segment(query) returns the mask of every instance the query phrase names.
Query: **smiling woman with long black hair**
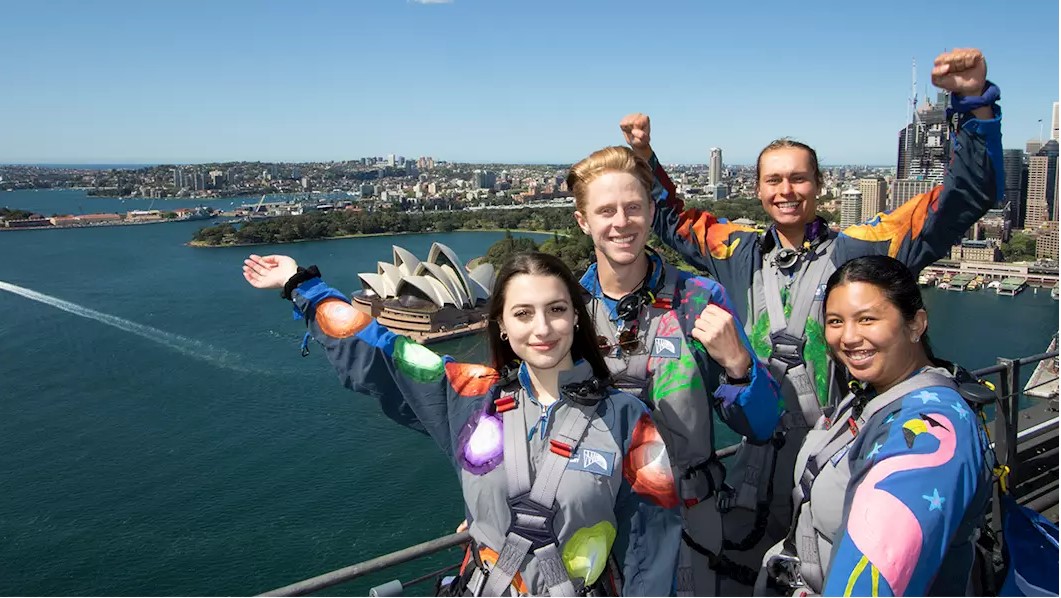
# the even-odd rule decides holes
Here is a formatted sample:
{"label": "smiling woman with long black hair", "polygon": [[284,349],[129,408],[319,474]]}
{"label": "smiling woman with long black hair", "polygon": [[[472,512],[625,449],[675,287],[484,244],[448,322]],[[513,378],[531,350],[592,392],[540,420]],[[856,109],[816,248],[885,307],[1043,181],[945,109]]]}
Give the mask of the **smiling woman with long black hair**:
{"label": "smiling woman with long black hair", "polygon": [[385,415],[404,425],[427,432],[452,461],[462,486],[472,543],[460,576],[447,591],[462,595],[509,595],[512,591],[536,595],[671,595],[681,532],[673,476],[666,448],[645,406],[639,399],[610,387],[607,368],[575,277],[559,259],[539,252],[515,255],[499,272],[489,305],[489,340],[493,367],[455,362],[389,330],[353,306],[343,294],[323,283],[315,267],[301,269],[289,256],[249,256],[242,267],[246,280],[257,289],[284,289],[348,389],[377,398]]}

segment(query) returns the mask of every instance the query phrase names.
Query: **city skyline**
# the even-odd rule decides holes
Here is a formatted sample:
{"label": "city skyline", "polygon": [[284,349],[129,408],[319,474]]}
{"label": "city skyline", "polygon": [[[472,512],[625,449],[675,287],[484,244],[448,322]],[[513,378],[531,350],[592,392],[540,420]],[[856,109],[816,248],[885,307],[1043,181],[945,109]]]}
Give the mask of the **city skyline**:
{"label": "city skyline", "polygon": [[[908,122],[911,59],[917,60],[917,102],[936,95],[928,80],[933,57],[946,48],[974,46],[984,49],[991,77],[1002,89],[1004,147],[1018,148],[1041,133],[1049,140],[1058,90],[1058,5],[966,3],[960,29],[938,26],[950,18],[942,9],[934,18],[920,3],[900,2],[886,11],[831,1],[809,9],[783,4],[718,6],[679,1],[651,7],[635,2],[502,4],[477,0],[431,1],[375,0],[348,5],[336,3],[228,2],[208,9],[194,4],[128,2],[20,4],[5,9],[7,28],[0,45],[13,59],[1,71],[0,113],[6,115],[0,164],[183,164],[240,161],[325,162],[395,154],[467,163],[567,164],[602,146],[623,143],[616,124],[624,114],[640,110],[653,117],[653,142],[663,163],[706,164],[711,146],[723,149],[727,164],[752,164],[760,148],[776,137],[792,136],[818,148],[822,164],[894,165],[898,131]],[[872,21],[873,33],[854,24]]]}

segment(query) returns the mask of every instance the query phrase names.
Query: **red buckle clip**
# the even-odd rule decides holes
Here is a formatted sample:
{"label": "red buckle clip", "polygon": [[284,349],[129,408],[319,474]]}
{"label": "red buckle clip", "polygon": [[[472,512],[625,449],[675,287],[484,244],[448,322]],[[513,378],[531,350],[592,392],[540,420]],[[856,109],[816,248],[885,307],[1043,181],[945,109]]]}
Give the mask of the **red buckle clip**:
{"label": "red buckle clip", "polygon": [[853,436],[857,436],[858,432],[858,427],[856,422],[853,417],[849,417],[847,421],[849,429]]}
{"label": "red buckle clip", "polygon": [[684,506],[687,508],[691,508],[700,502],[700,500],[695,498],[691,498],[687,499],[683,499]]}
{"label": "red buckle clip", "polygon": [[494,402],[497,413],[503,413],[516,408],[516,404],[515,397],[510,395],[510,396],[501,397]]}
{"label": "red buckle clip", "polygon": [[656,298],[652,304],[652,308],[667,309],[672,309],[672,300],[668,298]]}
{"label": "red buckle clip", "polygon": [[558,455],[569,459],[572,456],[573,450],[571,446],[563,442],[551,438],[550,443],[550,451]]}

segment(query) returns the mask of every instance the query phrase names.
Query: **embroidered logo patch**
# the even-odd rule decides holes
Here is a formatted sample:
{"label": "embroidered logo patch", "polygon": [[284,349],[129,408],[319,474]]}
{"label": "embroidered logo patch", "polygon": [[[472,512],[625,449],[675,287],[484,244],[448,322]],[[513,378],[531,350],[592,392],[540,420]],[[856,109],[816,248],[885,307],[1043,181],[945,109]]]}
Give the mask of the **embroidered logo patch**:
{"label": "embroidered logo patch", "polygon": [[567,468],[592,473],[597,475],[608,476],[612,474],[615,458],[615,453],[580,447],[571,455]]}
{"label": "embroidered logo patch", "polygon": [[813,299],[815,301],[820,301],[824,298],[827,285],[823,283],[818,286],[815,292]]}
{"label": "embroidered logo patch", "polygon": [[681,347],[682,343],[680,338],[676,337],[658,337],[653,340],[652,352],[651,357],[670,358],[676,359],[681,357]]}

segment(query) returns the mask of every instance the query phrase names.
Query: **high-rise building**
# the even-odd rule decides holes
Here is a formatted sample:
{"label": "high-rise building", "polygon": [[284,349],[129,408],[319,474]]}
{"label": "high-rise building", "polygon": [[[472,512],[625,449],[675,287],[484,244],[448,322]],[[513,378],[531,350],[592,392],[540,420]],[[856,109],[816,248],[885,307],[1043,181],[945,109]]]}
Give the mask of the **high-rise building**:
{"label": "high-rise building", "polygon": [[858,184],[858,189],[861,194],[861,204],[859,220],[860,222],[868,220],[877,214],[886,210],[886,206],[888,186],[885,180],[881,177],[873,177],[859,179]]}
{"label": "high-rise building", "polygon": [[929,192],[935,185],[932,181],[909,179],[896,179],[892,185],[892,192],[887,204],[887,209],[890,211],[898,208],[914,197],[921,194]]}
{"label": "high-rise building", "polygon": [[950,134],[946,119],[947,95],[941,92],[937,97],[936,103],[926,102],[916,110],[913,121],[899,132],[899,141],[897,167],[897,178],[906,179],[927,180],[938,183],[942,182],[950,152]]}
{"label": "high-rise building", "polygon": [[709,185],[717,185],[721,182],[722,164],[722,150],[719,148],[711,148],[710,151],[709,178]]}
{"label": "high-rise building", "polygon": [[1031,156],[1036,155],[1043,146],[1044,145],[1042,141],[1037,139],[1027,140],[1026,147],[1026,155]]}
{"label": "high-rise building", "polygon": [[852,188],[845,191],[841,194],[841,228],[845,228],[857,224],[861,223],[862,196],[861,192],[857,189]]}
{"label": "high-rise building", "polygon": [[1019,149],[1004,149],[1003,154],[1003,167],[1005,172],[1004,195],[1003,206],[1008,205],[1008,220],[1012,228],[1023,228],[1025,212],[1024,190],[1021,182],[1026,179],[1026,168],[1024,151]]}
{"label": "high-rise building", "polygon": [[898,155],[897,166],[897,179],[909,179],[909,174],[911,158],[914,149],[912,145],[917,138],[917,131],[918,127],[914,122],[904,127],[899,133]]}
{"label": "high-rise building", "polygon": [[1044,224],[1036,240],[1036,259],[1046,259],[1054,261],[1058,260],[1059,254],[1059,223],[1055,220]]}
{"label": "high-rise building", "polygon": [[1059,103],[1054,101],[1052,112],[1052,120],[1051,139],[1055,140],[1059,140]]}
{"label": "high-rise building", "polygon": [[1028,173],[1025,228],[1030,229],[1037,229],[1044,223],[1053,219],[1055,210],[1057,191],[1057,182],[1058,140],[1049,140],[1035,155],[1028,158]]}
{"label": "high-rise building", "polygon": [[472,182],[475,187],[481,189],[492,189],[496,184],[496,174],[488,170],[478,170],[478,169],[473,172],[473,177]]}

